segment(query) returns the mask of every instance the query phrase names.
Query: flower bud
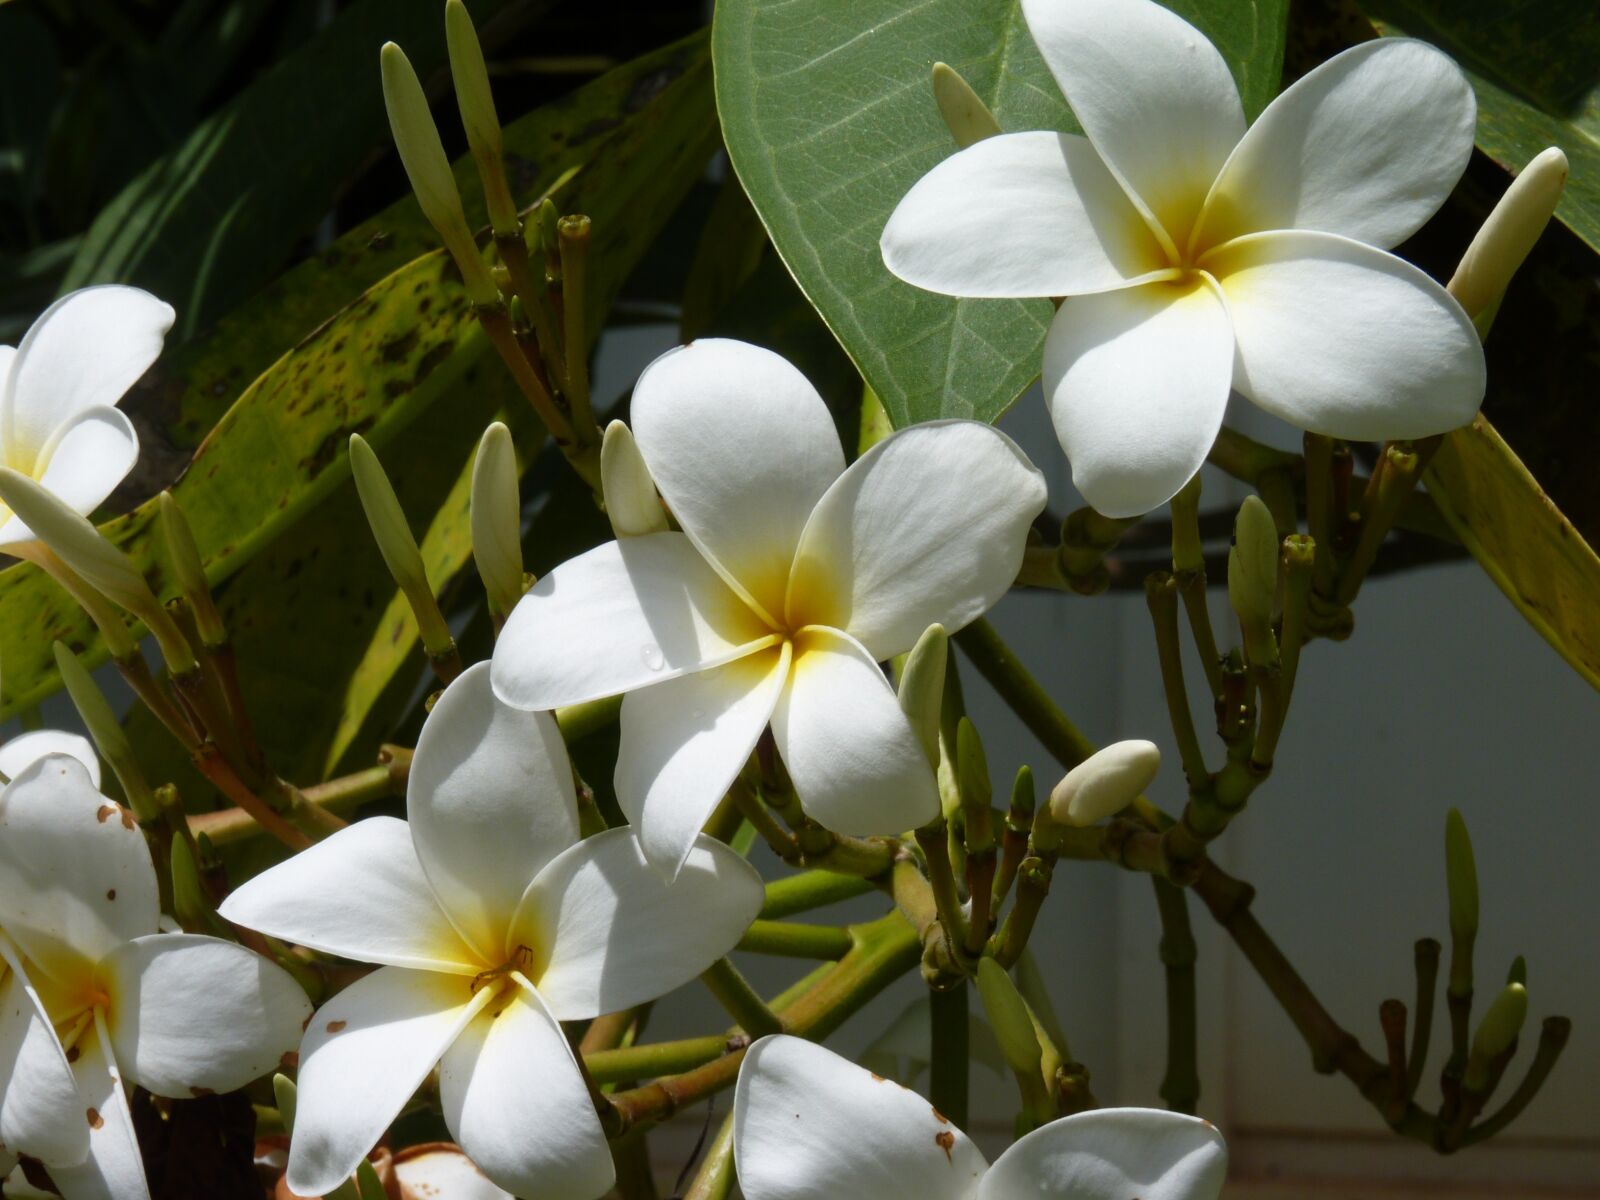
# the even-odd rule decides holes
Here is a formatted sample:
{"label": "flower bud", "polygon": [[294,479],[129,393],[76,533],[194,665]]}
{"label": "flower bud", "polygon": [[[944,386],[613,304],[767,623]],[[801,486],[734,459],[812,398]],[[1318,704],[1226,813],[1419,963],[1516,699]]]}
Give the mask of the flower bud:
{"label": "flower bud", "polygon": [[667,519],[651,475],[629,427],[621,420],[613,420],[604,431],[601,449],[601,473],[604,502],[615,536],[620,539],[667,531]]}
{"label": "flower bud", "polygon": [[65,687],[99,752],[116,774],[131,808],[142,825],[159,818],[159,808],[122,727],[90,674],[70,648],[60,641],[53,643],[54,657]]}
{"label": "flower bud", "polygon": [[470,15],[461,0],[446,0],[445,16],[449,59],[459,109],[471,152],[482,179],[492,227],[498,237],[520,236],[521,226],[517,211],[508,189],[503,159],[501,128],[495,108],[486,66],[478,36]]}
{"label": "flower bud", "polygon": [[997,121],[987,106],[958,72],[943,62],[936,62],[932,69],[932,86],[935,99],[944,120],[958,146],[964,148],[1001,132]]}
{"label": "flower bud", "polygon": [[988,811],[992,801],[992,786],[986,755],[980,736],[970,719],[964,716],[958,722],[956,755],[958,780],[963,805]]}
{"label": "flower bud", "polygon": [[1278,652],[1271,628],[1279,558],[1280,542],[1275,522],[1266,506],[1258,497],[1251,495],[1242,504],[1236,521],[1234,539],[1229,554],[1228,588],[1230,602],[1241,624],[1247,657],[1252,664],[1264,666],[1277,663]]}
{"label": "flower bud", "polygon": [[292,1131],[297,1107],[297,1087],[294,1081],[281,1072],[273,1074],[272,1085],[275,1101],[283,1127],[287,1131]]}
{"label": "flower bud", "polygon": [[1568,176],[1568,160],[1560,148],[1550,147],[1535,157],[1513,181],[1472,240],[1447,287],[1483,335],[1487,334],[1511,279],[1535,245],[1558,204]]}
{"label": "flower bud", "polygon": [[1487,1009],[1474,1035],[1468,1064],[1463,1077],[1463,1084],[1468,1090],[1479,1091],[1486,1085],[1491,1064],[1511,1047],[1519,1035],[1527,1017],[1528,999],[1525,987],[1518,983],[1508,983]]}
{"label": "flower bud", "polygon": [[203,643],[209,647],[221,646],[227,639],[226,631],[215,605],[192,532],[181,507],[170,492],[162,492],[159,499],[159,514],[169,561],[180,589],[193,614]]}
{"label": "flower bud", "polygon": [[1118,813],[1146,789],[1157,774],[1161,761],[1159,749],[1152,742],[1141,740],[1124,740],[1101,749],[1067,773],[1052,791],[1049,806],[1051,817],[1061,824],[1081,827],[1091,825]]}
{"label": "flower bud", "polygon": [[0,498],[62,561],[99,593],[143,620],[159,643],[168,666],[176,675],[197,668],[193,652],[132,561],[99,532],[91,523],[34,480],[10,468],[0,466]]}
{"label": "flower bud", "polygon": [[1025,1002],[1004,968],[991,957],[985,956],[978,961],[976,981],[990,1023],[1008,1065],[1020,1075],[1037,1075],[1040,1067],[1041,1049],[1032,1018]]}
{"label": "flower bud", "polygon": [[172,839],[170,853],[170,867],[172,891],[173,913],[185,930],[192,931],[209,929],[212,905],[201,878],[194,852],[186,838],[180,836]]}
{"label": "flower bud", "polygon": [[1527,982],[1527,965],[1524,955],[1517,955],[1508,970],[1507,983],[1515,983],[1525,987]]}
{"label": "flower bud", "polygon": [[435,656],[449,653],[453,640],[432,592],[418,547],[395,492],[375,453],[359,434],[351,434],[349,446],[350,463],[359,497],[380,552],[391,575],[406,596],[416,618],[424,646],[428,653]]}
{"label": "flower bud", "polygon": [[510,431],[503,423],[494,422],[485,430],[475,458],[471,483],[470,516],[473,557],[485,587],[491,612],[503,621],[520,599],[523,591],[520,496],[515,452]]}
{"label": "flower bud", "polygon": [[1474,852],[1466,824],[1458,809],[1453,808],[1447,813],[1445,842],[1446,858],[1446,878],[1449,902],[1449,921],[1452,939],[1449,987],[1452,994],[1459,996],[1470,994],[1473,986],[1472,955],[1479,924],[1479,894]]}
{"label": "flower bud", "polygon": [[939,743],[944,686],[948,657],[948,636],[944,627],[936,623],[927,627],[907,656],[901,669],[898,690],[900,704],[923,748],[930,765],[937,771],[940,755]]}
{"label": "flower bud", "polygon": [[423,213],[437,231],[460,270],[471,302],[480,306],[499,304],[500,295],[465,220],[461,198],[418,77],[403,51],[393,41],[385,44],[380,54],[384,100],[396,148]]}

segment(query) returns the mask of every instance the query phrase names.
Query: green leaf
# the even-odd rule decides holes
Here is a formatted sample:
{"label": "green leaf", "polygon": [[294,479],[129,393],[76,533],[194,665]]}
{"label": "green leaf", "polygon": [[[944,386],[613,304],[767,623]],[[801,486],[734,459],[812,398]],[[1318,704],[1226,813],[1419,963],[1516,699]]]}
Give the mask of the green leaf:
{"label": "green leaf", "polygon": [[[324,262],[334,257],[358,274],[390,253],[388,241],[372,251],[373,230],[365,225],[345,236],[299,278],[337,311],[256,379],[202,444],[175,492],[188,514],[214,585],[271,547],[279,567],[239,578],[254,607],[236,621],[267,621],[294,604],[294,593],[278,590],[290,568],[301,522],[329,533],[335,560],[371,539],[350,501],[344,445],[350,431],[361,431],[378,446],[396,479],[433,453],[448,463],[448,446],[431,437],[397,440],[442,397],[458,395],[486,348],[442,251],[431,251],[386,275],[341,309],[343,287]],[[514,169],[553,140],[572,149],[512,174],[518,202],[526,204],[560,179],[559,204],[593,216],[591,329],[701,169],[717,142],[704,37],[661,50],[506,130]],[[413,652],[409,639],[400,640],[378,666],[364,656],[380,636],[393,589],[380,569],[364,576],[362,586],[314,593],[317,613],[327,612],[326,638],[342,657],[286,663],[282,642],[266,640],[242,672],[296,672],[309,666],[297,700],[256,719],[282,722],[285,740],[318,728],[333,738],[343,704],[360,713]],[[5,662],[5,715],[29,706],[58,686],[49,645],[55,637],[104,657],[90,625],[50,581],[28,566],[0,573],[0,661]],[[179,408],[216,402],[208,394],[231,379],[235,368],[292,340],[281,318],[267,324],[278,341],[259,341],[247,325],[229,324],[244,340],[231,350],[213,348],[209,369],[192,369]],[[163,587],[158,539],[152,537],[153,503],[105,527]],[[428,564],[445,580],[467,561],[465,537],[458,536]],[[463,443],[475,441],[490,413],[468,405],[456,422]],[[294,754],[322,768],[331,745],[294,742]],[[338,670],[355,648],[364,679],[354,692]],[[303,321],[317,318],[294,304],[294,289],[279,296]],[[466,457],[463,449],[446,488],[458,482]],[[318,724],[317,704],[335,714]]]}
{"label": "green leaf", "polygon": [[[919,290],[890,276],[881,262],[877,241],[889,214],[917,179],[956,149],[931,98],[930,70],[935,61],[945,61],[962,73],[1008,131],[1077,128],[1027,32],[1015,0],[794,0],[778,5],[755,0],[719,0],[713,31],[718,103],[732,163],[784,261],[898,425],[952,415],[993,421],[1038,374],[1040,351],[1052,311],[1048,301],[958,300]],[[1287,0],[1240,4],[1222,0],[1189,0],[1171,5],[1212,37],[1231,66],[1252,116],[1276,91],[1282,59]]]}
{"label": "green leaf", "polygon": [[1425,476],[1429,492],[1463,544],[1529,622],[1587,681],[1600,689],[1600,611],[1594,600],[1600,593],[1600,558],[1543,490],[1485,416],[1479,415],[1473,424],[1446,435]]}
{"label": "green leaf", "polygon": [[[178,310],[175,340],[189,337],[262,285],[282,264],[298,240],[320,221],[343,182],[388,135],[378,76],[377,49],[386,39],[402,43],[425,78],[445,62],[442,6],[431,0],[362,0],[341,12],[314,40],[276,63],[264,76],[201,123],[179,145],[144,169],[96,216],[62,285],[64,290],[110,281],[137,284],[161,296]],[[506,0],[478,0],[473,6],[480,20],[503,5]]]}
{"label": "green leaf", "polygon": [[1515,173],[1546,146],[1557,145],[1567,154],[1572,171],[1557,216],[1594,250],[1600,251],[1600,71],[1600,27],[1592,0],[1546,0],[1537,4],[1508,4],[1501,0],[1361,0],[1384,34],[1423,38],[1450,53],[1468,73],[1479,103],[1477,145],[1497,162]]}

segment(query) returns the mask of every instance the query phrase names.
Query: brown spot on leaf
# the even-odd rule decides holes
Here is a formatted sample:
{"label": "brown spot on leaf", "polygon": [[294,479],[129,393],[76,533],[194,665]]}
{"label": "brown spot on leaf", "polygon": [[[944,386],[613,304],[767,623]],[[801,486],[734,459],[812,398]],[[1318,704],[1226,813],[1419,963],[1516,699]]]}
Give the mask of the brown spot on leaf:
{"label": "brown spot on leaf", "polygon": [[101,1128],[104,1122],[102,1117],[95,1107],[91,1106],[86,1109],[87,1122],[92,1129],[97,1129]]}
{"label": "brown spot on leaf", "polygon": [[935,1135],[935,1142],[944,1152],[948,1161],[953,1165],[952,1149],[955,1143],[955,1138],[953,1133],[949,1131],[941,1131]]}
{"label": "brown spot on leaf", "polygon": [[338,1033],[347,1027],[347,1022],[342,1020],[338,1020],[329,1022],[326,1027],[327,1033]]}

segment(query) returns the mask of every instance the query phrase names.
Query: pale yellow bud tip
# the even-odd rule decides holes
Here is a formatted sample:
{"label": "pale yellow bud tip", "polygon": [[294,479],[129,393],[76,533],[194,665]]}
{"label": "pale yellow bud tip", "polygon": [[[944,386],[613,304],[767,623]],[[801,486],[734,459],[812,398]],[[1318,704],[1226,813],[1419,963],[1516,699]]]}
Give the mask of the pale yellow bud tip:
{"label": "pale yellow bud tip", "polygon": [[503,616],[509,613],[521,597],[523,580],[520,500],[515,452],[510,431],[503,423],[494,422],[485,430],[475,458],[471,485],[470,520],[474,560],[493,610]]}
{"label": "pale yellow bud tip", "polygon": [[1550,147],[1535,157],[1513,181],[1471,242],[1447,288],[1482,332],[1486,331],[1512,278],[1534,246],[1560,200],[1569,172],[1567,157],[1558,147]]}
{"label": "pale yellow bud tip", "polygon": [[935,99],[944,120],[958,146],[964,148],[1001,132],[998,122],[988,107],[959,73],[943,62],[936,62],[932,69],[932,85]]}
{"label": "pale yellow bud tip", "polygon": [[616,537],[620,539],[665,531],[668,527],[666,517],[647,465],[628,426],[620,420],[614,420],[605,428],[601,450],[602,487],[607,513]]}
{"label": "pale yellow bud tip", "polygon": [[1162,755],[1156,745],[1146,740],[1125,740],[1105,747],[1071,770],[1053,789],[1050,799],[1050,814],[1060,824],[1082,827],[1094,824],[1121,811],[1149,786],[1159,770]]}

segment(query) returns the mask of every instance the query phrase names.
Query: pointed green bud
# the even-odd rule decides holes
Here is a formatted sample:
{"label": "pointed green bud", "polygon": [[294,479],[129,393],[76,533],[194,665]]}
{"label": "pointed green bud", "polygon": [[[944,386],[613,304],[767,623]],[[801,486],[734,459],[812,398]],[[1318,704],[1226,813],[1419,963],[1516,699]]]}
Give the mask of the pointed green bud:
{"label": "pointed green bud", "polygon": [[620,420],[613,420],[604,431],[601,450],[602,487],[606,511],[615,535],[619,540],[668,530],[666,514],[646,463],[628,426]]}
{"label": "pointed green bud", "polygon": [[1568,160],[1560,148],[1550,147],[1535,157],[1513,181],[1473,239],[1447,287],[1483,335],[1487,335],[1511,279],[1532,250],[1560,200],[1568,175]]}
{"label": "pointed green bud", "polygon": [[1036,800],[1033,774],[1030,767],[1025,764],[1019,767],[1013,782],[1007,819],[1009,825],[1020,830],[1026,830],[1031,823],[1035,808]]}
{"label": "pointed green bud", "polygon": [[425,217],[435,229],[460,269],[469,298],[477,306],[497,305],[502,301],[465,219],[461,198],[419,79],[403,51],[393,41],[385,44],[380,55],[384,98],[394,142],[407,175]]}
{"label": "pointed green bud", "polygon": [[946,670],[948,661],[948,634],[943,626],[936,623],[927,627],[907,656],[901,669],[898,690],[900,705],[919,740],[931,766],[937,771],[940,757],[939,739]]}
{"label": "pointed green bud", "polygon": [[1230,601],[1243,629],[1247,657],[1253,665],[1266,666],[1277,663],[1278,653],[1272,630],[1273,608],[1280,551],[1280,541],[1275,523],[1265,504],[1254,494],[1244,500],[1236,520],[1234,540],[1229,555],[1228,588]]}
{"label": "pointed green bud", "polygon": [[1481,1091],[1486,1085],[1491,1064],[1509,1049],[1518,1037],[1527,1017],[1528,999],[1525,987],[1518,983],[1509,983],[1496,997],[1486,1011],[1474,1035],[1467,1067],[1463,1077],[1463,1085],[1470,1091]]}
{"label": "pointed green bud", "polygon": [[1527,964],[1524,956],[1518,954],[1513,961],[1508,971],[1507,980],[1508,985],[1514,983],[1525,987],[1527,982]]}
{"label": "pointed green bud", "polygon": [[1001,132],[1000,126],[987,106],[958,72],[943,62],[936,62],[932,69],[932,86],[935,99],[944,120],[958,146],[964,148]]}
{"label": "pointed green bud", "polygon": [[188,840],[183,837],[174,837],[171,842],[170,861],[174,915],[182,926],[189,931],[204,930],[209,927],[212,905],[201,880],[199,866]]}
{"label": "pointed green bud", "polygon": [[458,105],[470,148],[482,179],[492,227],[498,237],[521,236],[521,222],[509,190],[504,166],[501,127],[495,108],[486,65],[476,29],[462,0],[447,0],[445,14],[449,59]]}
{"label": "pointed green bud", "polygon": [[349,443],[350,463],[359,497],[379,550],[392,577],[406,596],[415,616],[426,652],[435,656],[450,653],[453,640],[433,594],[418,547],[394,490],[375,453],[359,434],[352,434]]}
{"label": "pointed green bud", "polygon": [[292,1132],[297,1106],[297,1087],[293,1080],[282,1073],[275,1073],[272,1078],[272,1088],[276,1104],[285,1132]]}
{"label": "pointed green bud", "polygon": [[1020,1075],[1039,1075],[1042,1052],[1028,1006],[1004,968],[991,957],[985,956],[978,961],[976,981],[989,1021],[1008,1065]]}
{"label": "pointed green bud", "polygon": [[523,566],[521,546],[521,516],[519,482],[514,445],[508,426],[496,421],[486,428],[475,457],[471,484],[470,521],[474,561],[486,590],[490,611],[502,622],[523,595]]}
{"label": "pointed green bud", "polygon": [[168,490],[159,496],[159,515],[169,561],[182,594],[194,616],[202,642],[209,647],[221,646],[227,639],[226,630],[214,602],[192,531],[180,505]]}
{"label": "pointed green bud", "polygon": [[1050,815],[1060,824],[1082,827],[1094,824],[1120,812],[1148,787],[1159,770],[1161,759],[1159,748],[1148,740],[1124,740],[1101,749],[1067,773],[1052,791],[1049,804]]}
{"label": "pointed green bud", "polygon": [[559,226],[560,215],[554,202],[547,196],[541,202],[537,211],[537,219],[540,249],[545,258],[547,278],[558,282],[561,277],[561,268]]}
{"label": "pointed green bud", "polygon": [[1446,817],[1446,864],[1451,933],[1458,938],[1474,938],[1479,925],[1479,893],[1474,851],[1465,821],[1458,809],[1451,808]]}
{"label": "pointed green bud", "polygon": [[60,641],[53,643],[54,658],[66,689],[101,756],[117,775],[130,807],[141,824],[147,824],[159,818],[159,807],[122,727],[90,674],[70,648]]}
{"label": "pointed green bud", "polygon": [[34,480],[10,468],[0,467],[0,498],[63,562],[100,594],[143,620],[158,642],[169,669],[175,674],[195,670],[198,664],[190,647],[133,562],[93,525]]}
{"label": "pointed green bud", "polygon": [[957,727],[957,758],[958,778],[963,805],[988,811],[992,801],[992,786],[986,755],[980,736],[970,719],[964,716],[959,719]]}

